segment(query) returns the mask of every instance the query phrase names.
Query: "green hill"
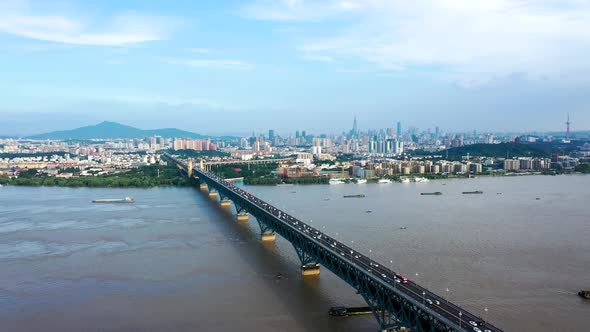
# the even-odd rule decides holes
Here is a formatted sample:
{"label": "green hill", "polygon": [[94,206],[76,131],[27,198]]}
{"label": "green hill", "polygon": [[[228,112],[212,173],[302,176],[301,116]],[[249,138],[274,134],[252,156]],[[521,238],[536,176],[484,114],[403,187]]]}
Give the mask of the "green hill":
{"label": "green hill", "polygon": [[96,139],[119,138],[141,138],[149,136],[160,136],[168,138],[178,137],[189,138],[204,138],[205,136],[198,134],[173,128],[169,128],[148,130],[144,130],[113,122],[106,121],[96,125],[87,126],[70,130],[58,131],[42,134],[30,136],[26,138],[33,139]]}
{"label": "green hill", "polygon": [[441,152],[444,157],[448,151],[449,159],[459,159],[463,156],[467,156],[468,152],[470,156],[478,156],[499,158],[506,157],[550,157],[551,153],[551,149],[541,147],[530,144],[500,143],[502,144],[476,144],[448,149],[448,150]]}
{"label": "green hill", "polygon": [[[442,158],[450,160],[461,160],[462,157],[468,154],[473,157],[482,157],[505,158],[508,156],[509,158],[518,157],[534,157],[545,158],[550,157],[553,152],[565,152],[563,148],[557,144],[535,143],[520,144],[510,143],[502,143],[500,144],[475,144],[443,150],[435,153],[434,154],[442,156]],[[415,151],[414,155],[432,155],[433,153],[422,151]],[[572,146],[567,149],[576,148]]]}

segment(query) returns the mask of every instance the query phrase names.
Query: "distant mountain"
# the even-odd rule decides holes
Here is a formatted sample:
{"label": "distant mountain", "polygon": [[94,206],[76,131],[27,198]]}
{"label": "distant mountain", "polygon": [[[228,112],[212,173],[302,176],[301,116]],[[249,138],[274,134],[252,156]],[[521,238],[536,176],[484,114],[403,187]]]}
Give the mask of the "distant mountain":
{"label": "distant mountain", "polygon": [[169,128],[148,130],[144,130],[121,124],[114,122],[105,121],[96,125],[88,126],[70,130],[60,131],[56,131],[48,133],[30,136],[26,138],[33,139],[90,139],[97,138],[101,139],[114,138],[142,138],[148,136],[160,136],[168,138],[178,137],[189,138],[205,138],[206,136],[173,128]]}

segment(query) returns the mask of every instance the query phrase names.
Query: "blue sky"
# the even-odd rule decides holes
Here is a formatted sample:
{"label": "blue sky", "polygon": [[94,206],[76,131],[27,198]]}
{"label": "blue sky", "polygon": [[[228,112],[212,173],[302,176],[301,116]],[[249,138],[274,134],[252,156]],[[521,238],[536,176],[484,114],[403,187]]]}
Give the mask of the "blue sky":
{"label": "blue sky", "polygon": [[273,129],[283,133],[306,129],[309,133],[348,131],[356,114],[361,129],[391,127],[397,120],[408,126],[454,130],[505,131],[562,130],[568,111],[575,130],[590,129],[590,1],[580,0],[414,0],[340,0],[148,1],[0,0],[0,135],[17,135],[64,129],[110,120],[145,128],[174,127],[204,133],[245,133]]}

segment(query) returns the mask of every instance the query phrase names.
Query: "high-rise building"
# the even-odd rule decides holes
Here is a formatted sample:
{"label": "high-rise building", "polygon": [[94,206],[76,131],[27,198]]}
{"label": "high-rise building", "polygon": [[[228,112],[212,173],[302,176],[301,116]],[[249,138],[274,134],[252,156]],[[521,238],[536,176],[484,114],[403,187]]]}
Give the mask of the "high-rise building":
{"label": "high-rise building", "polygon": [[351,131],[351,136],[357,136],[358,134],[358,132],[357,119],[355,115],[353,122],[353,127]]}
{"label": "high-rise building", "polygon": [[269,129],[268,136],[269,141],[273,142],[272,141],[274,140],[275,134],[273,129]]}
{"label": "high-rise building", "polygon": [[402,129],[401,122],[398,121],[397,124],[397,136],[400,137],[401,137],[402,133]]}
{"label": "high-rise building", "polygon": [[300,132],[298,131],[296,131],[296,136],[294,137],[299,138],[300,136]]}
{"label": "high-rise building", "polygon": [[567,114],[566,129],[566,139],[569,139],[570,137],[570,124],[571,124],[570,120],[569,113]]}
{"label": "high-rise building", "polygon": [[306,130],[302,131],[302,137],[305,138],[306,138],[306,131],[304,131]]}
{"label": "high-rise building", "polygon": [[195,150],[200,151],[217,150],[218,148],[216,144],[212,143],[208,140],[201,140],[183,139],[179,139],[175,138],[173,145],[174,150]]}

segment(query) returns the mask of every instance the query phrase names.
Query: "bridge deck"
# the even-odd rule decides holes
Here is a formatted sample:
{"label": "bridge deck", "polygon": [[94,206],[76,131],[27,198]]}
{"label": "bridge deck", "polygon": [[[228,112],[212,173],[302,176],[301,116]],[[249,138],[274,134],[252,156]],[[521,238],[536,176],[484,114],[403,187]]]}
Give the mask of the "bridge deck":
{"label": "bridge deck", "polygon": [[[314,245],[331,254],[331,260],[338,260],[338,264],[346,267],[346,274],[357,273],[370,280],[379,286],[387,289],[391,294],[411,304],[413,309],[423,315],[428,315],[431,321],[437,321],[427,330],[466,331],[501,332],[502,330],[472,313],[447,300],[410,280],[404,281],[401,275],[331,237],[287,213],[271,205],[257,197],[207,171],[196,169],[194,171],[200,180],[204,180],[209,186],[214,186],[224,191],[237,204],[248,203],[255,207],[257,215],[262,217],[271,217],[289,230]],[[186,170],[188,166],[183,162],[169,155],[167,156]],[[334,272],[340,277],[345,279],[340,270]],[[477,327],[472,326],[470,322],[476,322]],[[377,319],[379,314],[375,313]],[[266,215],[261,216],[260,212]]]}

